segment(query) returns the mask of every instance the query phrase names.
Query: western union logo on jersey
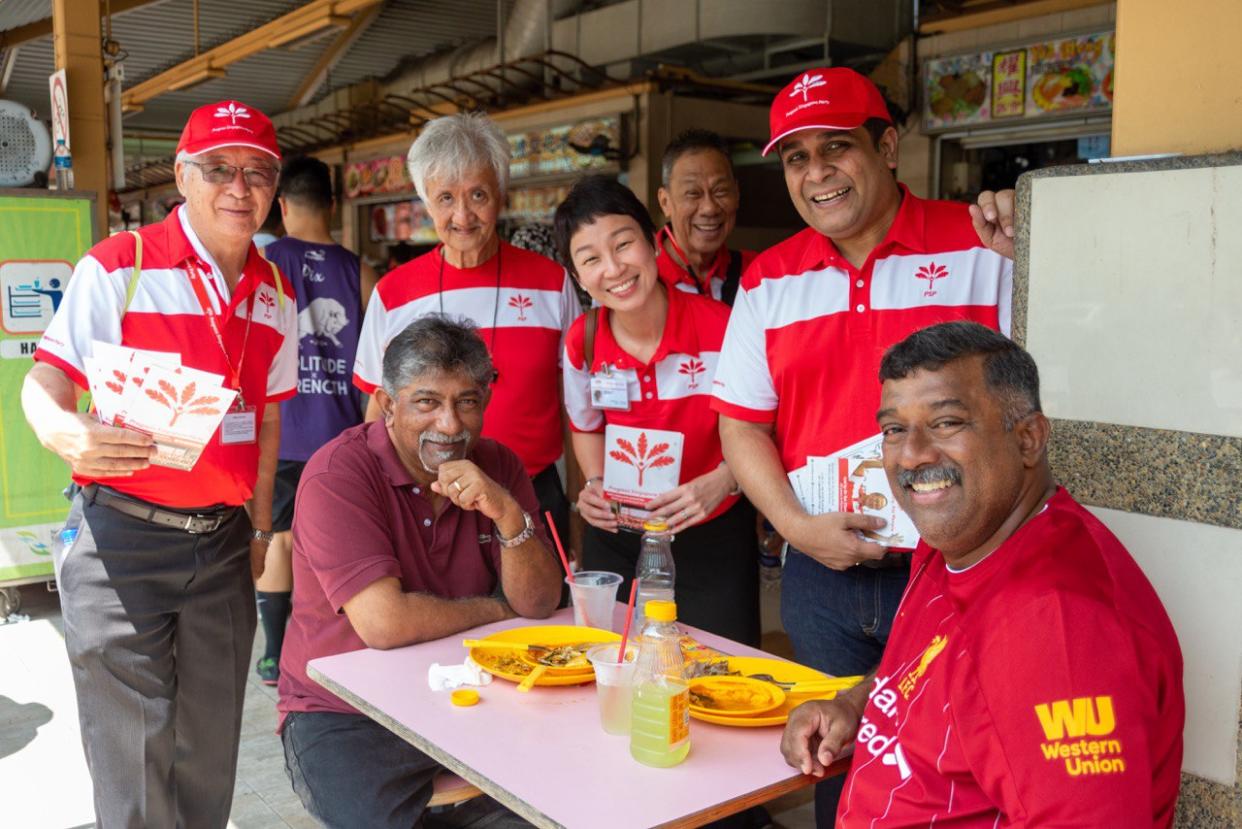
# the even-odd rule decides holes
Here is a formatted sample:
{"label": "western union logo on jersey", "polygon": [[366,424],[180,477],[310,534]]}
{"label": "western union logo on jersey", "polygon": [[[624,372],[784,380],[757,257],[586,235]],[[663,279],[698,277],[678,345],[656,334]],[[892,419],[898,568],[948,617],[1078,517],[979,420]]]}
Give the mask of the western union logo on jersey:
{"label": "western union logo on jersey", "polygon": [[1125,764],[1121,740],[1088,738],[1104,738],[1113,733],[1116,727],[1116,719],[1111,696],[1097,696],[1055,701],[1036,705],[1034,710],[1047,741],[1040,746],[1046,761],[1053,762],[1063,760],[1067,774],[1074,777],[1088,775],[1111,774],[1125,772]]}

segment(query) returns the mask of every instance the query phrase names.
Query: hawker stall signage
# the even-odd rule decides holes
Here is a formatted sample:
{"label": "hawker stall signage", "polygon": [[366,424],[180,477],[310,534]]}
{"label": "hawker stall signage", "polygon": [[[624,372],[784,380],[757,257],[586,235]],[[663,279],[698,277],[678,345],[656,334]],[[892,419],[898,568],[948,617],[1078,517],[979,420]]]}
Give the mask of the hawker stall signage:
{"label": "hawker stall signage", "polygon": [[1034,43],[1017,49],[948,57],[927,61],[924,74],[924,129],[930,131],[1001,121],[1109,111],[1112,107],[1115,36],[1110,32]]}

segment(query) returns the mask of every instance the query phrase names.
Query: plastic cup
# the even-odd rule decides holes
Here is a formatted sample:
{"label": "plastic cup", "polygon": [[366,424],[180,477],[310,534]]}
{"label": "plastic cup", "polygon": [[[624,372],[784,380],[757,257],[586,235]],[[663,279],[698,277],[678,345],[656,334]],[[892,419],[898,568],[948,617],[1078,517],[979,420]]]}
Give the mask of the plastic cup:
{"label": "plastic cup", "polygon": [[618,662],[619,643],[596,645],[585,654],[594,667],[596,685],[600,706],[601,725],[606,733],[617,735],[628,735],[630,731],[631,709],[633,693],[633,682],[636,674],[638,645],[627,643],[625,662]]}
{"label": "plastic cup", "polygon": [[571,595],[575,625],[592,627],[611,631],[617,591],[624,578],[619,574],[603,571],[584,571],[575,574],[572,581],[567,577]]}

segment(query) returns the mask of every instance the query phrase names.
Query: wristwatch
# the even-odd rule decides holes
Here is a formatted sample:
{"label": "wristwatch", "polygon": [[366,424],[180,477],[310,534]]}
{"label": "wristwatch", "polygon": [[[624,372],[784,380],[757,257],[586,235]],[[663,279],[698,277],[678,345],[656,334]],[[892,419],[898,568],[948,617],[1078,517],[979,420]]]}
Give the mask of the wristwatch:
{"label": "wristwatch", "polygon": [[532,518],[529,513],[523,511],[524,528],[517,535],[512,538],[506,539],[500,532],[498,526],[496,529],[496,537],[502,547],[506,549],[516,547],[522,544],[531,538],[534,534],[535,530]]}
{"label": "wristwatch", "polygon": [[270,545],[274,538],[274,533],[270,531],[266,531],[257,529],[253,529],[251,535],[252,540],[258,541],[266,545]]}

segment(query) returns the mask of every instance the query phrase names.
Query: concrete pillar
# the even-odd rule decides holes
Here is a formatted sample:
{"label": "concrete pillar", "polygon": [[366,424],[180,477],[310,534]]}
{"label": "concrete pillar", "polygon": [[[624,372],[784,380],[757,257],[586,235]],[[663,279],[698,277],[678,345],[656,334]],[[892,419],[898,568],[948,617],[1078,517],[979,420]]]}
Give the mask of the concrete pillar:
{"label": "concrete pillar", "polygon": [[98,239],[108,235],[108,183],[107,115],[104,100],[104,74],[101,47],[101,30],[98,0],[53,0],[53,28],[55,69],[66,68],[71,146],[76,190],[97,192],[96,214]]}
{"label": "concrete pillar", "polygon": [[1213,0],[1179,0],[1175,7],[1146,0],[1119,0],[1117,10],[1117,38],[1112,129],[1112,155],[1119,156],[1169,152],[1192,154],[1219,152],[1242,147],[1242,97],[1236,93],[1237,80],[1242,73],[1242,50],[1237,49],[1237,35],[1242,29],[1242,3]]}

